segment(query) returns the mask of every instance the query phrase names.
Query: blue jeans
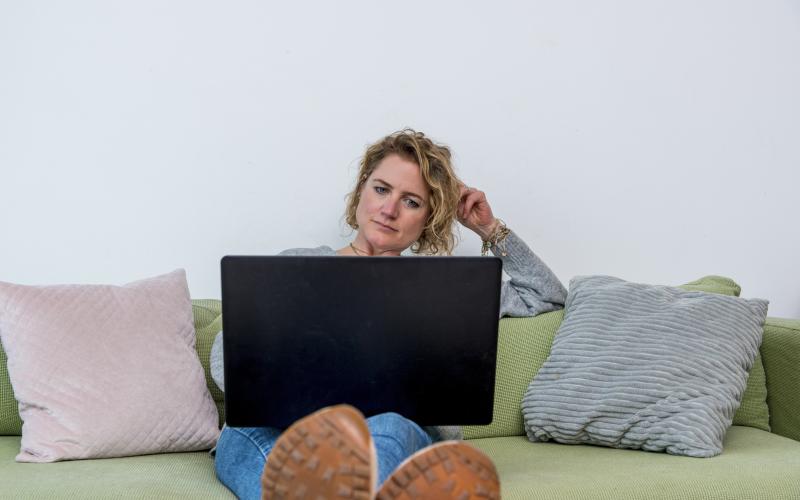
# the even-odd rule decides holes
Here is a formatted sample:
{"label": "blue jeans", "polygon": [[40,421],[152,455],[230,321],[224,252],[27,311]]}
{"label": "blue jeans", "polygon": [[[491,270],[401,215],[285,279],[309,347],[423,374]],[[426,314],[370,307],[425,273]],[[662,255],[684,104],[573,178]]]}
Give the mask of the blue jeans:
{"label": "blue jeans", "polygon": [[[267,457],[282,431],[278,429],[262,427],[254,428],[235,428],[226,426],[221,434],[216,447],[215,467],[218,479],[241,500],[261,500],[261,485],[260,480]],[[432,444],[432,439],[421,427],[412,421],[395,413],[386,413],[373,416],[366,420],[375,446],[378,464],[378,485],[382,484],[400,463],[417,451]]]}

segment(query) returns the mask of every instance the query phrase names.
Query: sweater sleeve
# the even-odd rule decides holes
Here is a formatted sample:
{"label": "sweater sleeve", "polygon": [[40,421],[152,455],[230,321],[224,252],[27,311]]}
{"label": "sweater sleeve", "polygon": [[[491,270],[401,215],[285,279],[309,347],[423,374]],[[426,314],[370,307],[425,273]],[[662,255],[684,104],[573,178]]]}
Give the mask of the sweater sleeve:
{"label": "sweater sleeve", "polygon": [[549,268],[527,245],[524,241],[511,231],[504,241],[492,247],[492,253],[503,260],[503,269],[510,279],[501,284],[500,311],[500,317],[507,316],[519,317],[534,316],[541,313],[562,309],[566,299],[567,292],[565,288],[556,276]]}
{"label": "sweater sleeve", "polygon": [[211,376],[215,383],[222,392],[224,392],[224,369],[223,362],[224,358],[223,353],[223,331],[221,331],[216,334],[211,350],[209,358]]}

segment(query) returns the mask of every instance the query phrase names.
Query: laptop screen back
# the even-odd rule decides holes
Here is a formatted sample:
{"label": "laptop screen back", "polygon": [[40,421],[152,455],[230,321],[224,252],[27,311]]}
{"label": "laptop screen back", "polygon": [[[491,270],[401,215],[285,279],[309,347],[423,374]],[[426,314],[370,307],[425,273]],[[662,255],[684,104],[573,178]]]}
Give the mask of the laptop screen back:
{"label": "laptop screen back", "polygon": [[323,407],[341,403],[352,404],[367,416],[392,411],[423,425],[478,425],[492,422],[500,286],[502,263],[496,257],[369,257],[229,256],[222,259],[222,282],[226,421],[230,426],[267,426],[285,428],[295,420]]}

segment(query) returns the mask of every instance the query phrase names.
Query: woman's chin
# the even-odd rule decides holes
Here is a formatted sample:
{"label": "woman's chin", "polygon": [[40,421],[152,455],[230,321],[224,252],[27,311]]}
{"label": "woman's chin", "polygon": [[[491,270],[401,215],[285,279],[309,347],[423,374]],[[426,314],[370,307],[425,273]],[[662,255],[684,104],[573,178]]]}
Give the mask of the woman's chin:
{"label": "woman's chin", "polygon": [[387,252],[395,252],[399,253],[406,249],[410,244],[405,246],[394,238],[380,237],[383,235],[374,235],[376,236],[368,239],[370,245],[373,249],[375,255]]}

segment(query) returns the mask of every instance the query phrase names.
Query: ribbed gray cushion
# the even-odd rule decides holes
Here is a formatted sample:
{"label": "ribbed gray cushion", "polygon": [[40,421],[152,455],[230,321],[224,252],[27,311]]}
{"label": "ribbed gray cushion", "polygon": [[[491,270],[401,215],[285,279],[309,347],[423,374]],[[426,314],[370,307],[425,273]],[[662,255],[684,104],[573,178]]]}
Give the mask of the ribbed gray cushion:
{"label": "ribbed gray cushion", "polygon": [[749,299],[633,283],[606,276],[589,276],[572,279],[566,305],[565,318],[555,337],[550,355],[528,388],[522,402],[525,430],[531,442],[552,440],[570,444],[585,443],[621,448],[643,449],[697,457],[713,456],[722,452],[722,441],[744,392],[747,376],[759,348],[768,302],[760,299]]}

